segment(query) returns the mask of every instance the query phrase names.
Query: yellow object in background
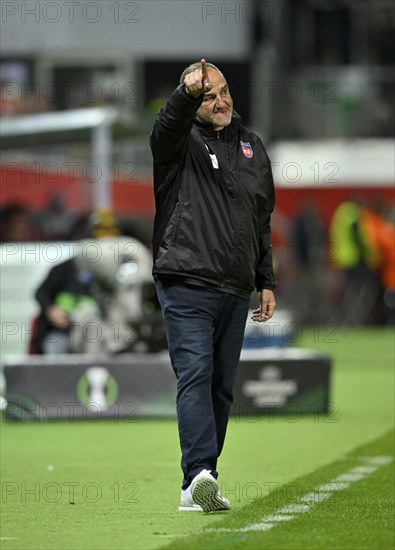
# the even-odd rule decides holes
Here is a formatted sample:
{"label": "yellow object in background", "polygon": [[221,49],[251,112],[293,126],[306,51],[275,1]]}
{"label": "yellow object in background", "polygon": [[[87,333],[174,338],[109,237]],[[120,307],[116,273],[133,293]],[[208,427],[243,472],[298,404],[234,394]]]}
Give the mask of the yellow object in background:
{"label": "yellow object in background", "polygon": [[110,236],[117,236],[120,234],[115,216],[110,208],[102,208],[93,213],[91,218],[92,226],[92,239],[99,239]]}

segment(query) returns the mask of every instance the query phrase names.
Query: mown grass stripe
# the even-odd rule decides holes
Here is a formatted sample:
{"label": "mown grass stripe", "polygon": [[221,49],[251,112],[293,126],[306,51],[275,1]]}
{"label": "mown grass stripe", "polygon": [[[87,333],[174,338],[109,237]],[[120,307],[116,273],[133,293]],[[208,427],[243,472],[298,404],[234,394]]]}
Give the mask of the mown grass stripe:
{"label": "mown grass stripe", "polygon": [[[271,528],[281,522],[294,520],[297,516],[310,510],[313,505],[328,499],[337,491],[344,490],[343,481],[349,482],[347,488],[350,484],[361,480],[375,472],[380,466],[378,465],[375,467],[366,468],[356,473],[354,468],[344,474],[336,477],[333,481],[329,482],[329,485],[338,487],[330,493],[326,493],[326,498],[320,500],[320,492],[314,492],[303,495],[298,499],[301,501],[309,501],[311,504],[296,503],[292,503],[281,508],[277,514],[266,516],[256,523],[248,525],[244,528],[238,529],[234,529],[234,531],[245,531],[262,530],[262,526],[266,526],[275,521]],[[392,461],[392,457],[380,457],[381,461],[381,466]],[[363,460],[370,462],[377,457],[367,457]],[[364,468],[364,466],[360,466],[359,468]]]}
{"label": "mown grass stripe", "polygon": [[[273,494],[257,500],[250,505],[234,513],[226,514],[221,522],[213,525],[192,537],[183,539],[182,548],[186,550],[201,548],[220,548],[227,547],[241,550],[247,547],[252,550],[279,547],[286,549],[313,548],[323,548],[323,540],[337,539],[333,547],[344,549],[360,548],[363,539],[365,548],[390,548],[388,541],[393,538],[393,511],[391,507],[389,494],[392,486],[389,479],[393,474],[387,468],[385,472],[379,473],[393,461],[393,433],[389,432],[380,438],[363,446],[359,449],[316,471],[288,485],[294,487],[298,485],[306,490],[298,497],[290,500],[287,496],[287,490],[276,489],[274,497],[281,502],[273,506]],[[358,478],[346,483],[337,481],[340,476],[358,474]],[[165,548],[174,550],[182,547],[175,541]],[[344,473],[345,463],[355,463]],[[266,514],[256,517],[260,509],[266,510]],[[373,473],[379,476],[375,480],[368,482]],[[354,540],[350,540],[350,525],[352,526]],[[362,499],[360,505],[354,495],[361,495]],[[325,477],[330,478],[327,483],[319,483]],[[369,526],[368,531],[362,535],[364,526]],[[374,518],[374,523],[368,520],[372,513]],[[388,453],[375,456],[380,450]],[[356,452],[361,449],[365,450],[364,454]],[[380,506],[380,516],[375,513]],[[367,504],[373,509],[366,508]]]}
{"label": "mown grass stripe", "polygon": [[[240,528],[230,529],[226,529],[227,532],[266,531],[269,530],[283,522],[289,522],[297,519],[298,515],[309,511],[313,505],[322,502],[331,498],[336,491],[344,490],[344,484],[337,481],[345,480],[351,482],[346,484],[347,488],[353,483],[361,480],[375,472],[380,466],[371,467],[359,466],[337,477],[327,485],[338,488],[329,493],[324,493],[320,492],[320,486],[315,490],[318,492],[313,492],[303,495],[298,499],[303,503],[292,503],[281,508],[274,514],[265,516],[259,521]],[[392,461],[392,457],[380,457],[382,466]],[[362,459],[368,462],[377,457],[366,457]],[[216,529],[207,529],[206,531],[216,532]],[[355,473],[355,469],[359,469],[359,473]],[[303,502],[309,502],[309,504],[304,504]]]}

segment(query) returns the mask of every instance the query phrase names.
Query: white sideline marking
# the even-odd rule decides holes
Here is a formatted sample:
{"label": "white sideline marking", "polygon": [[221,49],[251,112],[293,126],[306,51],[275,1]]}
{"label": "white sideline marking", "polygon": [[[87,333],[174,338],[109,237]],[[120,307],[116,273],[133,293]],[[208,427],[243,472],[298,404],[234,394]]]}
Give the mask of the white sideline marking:
{"label": "white sideline marking", "polygon": [[393,461],[393,457],[387,456],[381,456],[369,457],[364,456],[358,458],[370,464],[378,465],[379,466],[388,464]]}
{"label": "white sideline marking", "polygon": [[300,500],[304,502],[312,502],[310,501],[317,502],[321,502],[325,500],[326,500],[332,496],[331,493],[325,492],[312,492],[307,494],[300,497]]}
{"label": "white sideline marking", "polygon": [[346,482],[353,482],[358,481],[366,477],[366,474],[349,472],[349,473],[344,474],[337,477],[335,481]]}
{"label": "white sideline marking", "polygon": [[[266,531],[272,529],[277,524],[273,523],[268,523],[262,522],[264,523],[258,523],[249,525],[239,530],[244,532],[247,531]],[[235,530],[230,530],[233,531]]]}
{"label": "white sideline marking", "polygon": [[280,512],[283,513],[287,514],[287,513],[291,514],[296,513],[303,513],[309,510],[310,506],[306,504],[302,504],[294,503],[296,504],[291,504],[284,507],[280,509]]}
{"label": "white sideline marking", "polygon": [[265,522],[271,522],[286,521],[290,521],[294,519],[292,515],[284,514],[274,514],[276,515],[266,516],[265,518]]}
{"label": "white sideline marking", "polygon": [[155,533],[155,536],[166,537],[186,537],[191,535],[191,533],[174,534],[162,533]]}
{"label": "white sideline marking", "polygon": [[234,533],[234,532],[257,531],[265,531],[270,529],[274,527],[276,523],[255,523],[257,524],[252,524],[245,527],[236,529],[230,528],[210,528],[206,529],[201,533],[216,532],[214,533],[223,532],[230,532]]}
{"label": "white sideline marking", "polygon": [[320,484],[315,487],[313,491],[301,496],[298,503],[292,503],[281,508],[278,513],[265,516],[255,523],[250,524],[242,528],[220,528],[216,529],[212,528],[206,529],[202,532],[237,532],[260,531],[265,531],[269,530],[283,522],[288,522],[298,518],[298,515],[306,512],[312,508],[316,503],[322,502],[332,497],[334,493],[345,489],[355,482],[365,478],[374,472],[381,466],[391,463],[394,457],[388,456],[377,456],[375,457],[359,457],[358,459],[365,463],[359,466],[353,468],[326,484]]}
{"label": "white sideline marking", "polygon": [[329,482],[331,483],[320,485],[318,485],[315,489],[316,491],[329,492],[333,492],[345,489],[346,488],[351,484],[349,483],[341,482]]}
{"label": "white sideline marking", "polygon": [[0,537],[1,542],[2,541],[11,540],[17,540],[17,537]]}
{"label": "white sideline marking", "polygon": [[360,466],[353,468],[352,472],[359,473],[369,474],[372,473],[377,470],[377,466]]}

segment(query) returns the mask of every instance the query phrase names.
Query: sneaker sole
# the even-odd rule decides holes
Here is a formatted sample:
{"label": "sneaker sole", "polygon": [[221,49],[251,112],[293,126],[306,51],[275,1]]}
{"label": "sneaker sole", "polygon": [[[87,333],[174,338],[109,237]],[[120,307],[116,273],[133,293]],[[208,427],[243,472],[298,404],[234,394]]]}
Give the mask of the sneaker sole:
{"label": "sneaker sole", "polygon": [[191,489],[193,501],[200,506],[204,512],[208,512],[224,510],[228,510],[231,508],[225,503],[224,503],[218,495],[219,489],[217,484],[215,481],[208,478],[202,478],[196,482],[195,486]]}

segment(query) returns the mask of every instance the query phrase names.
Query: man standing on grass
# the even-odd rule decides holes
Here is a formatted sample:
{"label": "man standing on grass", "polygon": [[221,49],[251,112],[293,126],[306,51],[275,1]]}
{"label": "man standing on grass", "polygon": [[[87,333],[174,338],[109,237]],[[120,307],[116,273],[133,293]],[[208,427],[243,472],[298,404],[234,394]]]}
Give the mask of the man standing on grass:
{"label": "man standing on grass", "polygon": [[274,191],[270,162],[259,137],[242,126],[239,115],[233,110],[233,103],[226,80],[218,68],[202,59],[186,68],[181,76],[180,83],[158,115],[150,139],[154,162],[154,186],[156,206],[153,241],[154,268],[153,273],[165,323],[171,361],[177,378],[177,414],[182,457],[181,464],[184,476],[179,510],[203,510],[207,512],[230,509],[229,501],[219,494],[217,461],[223,447],[230,408],[233,400],[232,392],[243,340],[251,293],[255,286],[259,294],[260,307],[253,312],[252,320],[263,322],[271,318],[276,305],[273,291],[275,287],[270,240],[270,219],[274,204]]}

